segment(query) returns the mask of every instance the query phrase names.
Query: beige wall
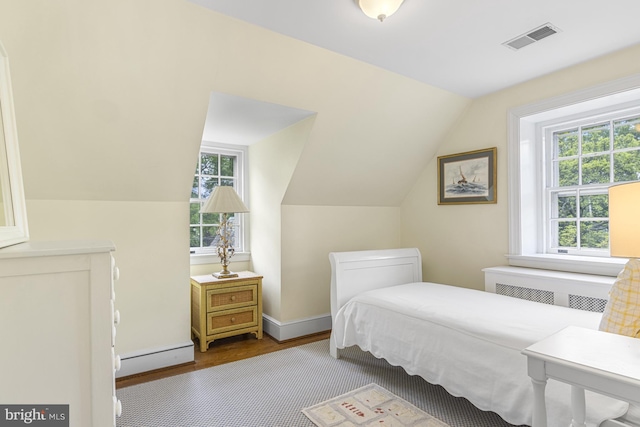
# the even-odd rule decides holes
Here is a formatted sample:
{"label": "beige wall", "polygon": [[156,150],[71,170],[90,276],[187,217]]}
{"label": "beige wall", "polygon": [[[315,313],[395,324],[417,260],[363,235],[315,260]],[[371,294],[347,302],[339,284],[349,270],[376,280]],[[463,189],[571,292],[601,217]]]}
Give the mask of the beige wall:
{"label": "beige wall", "polygon": [[316,117],[310,117],[254,145],[249,147],[251,248],[252,268],[264,276],[263,282],[264,312],[281,323],[329,314],[330,310],[329,292],[330,272],[328,254],[332,251],[379,249],[400,246],[399,207],[363,207],[303,206],[283,204],[283,197],[290,183],[295,168],[300,167],[299,158],[315,129]]}
{"label": "beige wall", "polygon": [[[11,60],[16,115],[32,240],[103,238],[115,241],[121,273],[117,304],[124,318],[118,332],[118,352],[125,354],[180,343],[189,338],[189,274],[211,273],[211,266],[189,266],[188,199],[210,93],[215,91],[318,112],[301,152],[288,150],[292,163],[286,166],[291,182],[262,182],[265,189],[287,196],[287,205],[346,204],[397,204],[436,149],[437,142],[469,103],[468,99],[222,15],[182,0],[133,1],[39,0],[23,2],[0,0],[0,38]],[[251,230],[263,240],[256,244],[255,270],[269,282],[283,282],[268,288],[269,310],[283,319],[329,312],[329,306],[306,299],[324,286],[324,302],[328,296],[327,252],[337,242],[349,249],[364,248],[374,243],[370,234],[388,221],[385,210],[369,214],[361,226],[345,221],[341,215],[323,215],[314,208],[290,208],[285,213],[275,199],[266,201],[264,213],[248,200],[258,227]],[[303,271],[324,274],[310,282],[314,292],[301,292],[297,284],[287,285],[287,280],[298,280]],[[271,247],[281,244],[288,243],[279,256],[286,259],[275,271]],[[341,235],[322,234],[316,223],[320,216],[330,230],[341,230]],[[345,216],[361,220],[363,207]],[[311,256],[319,242],[324,253]],[[278,304],[294,305],[285,312]],[[382,174],[396,177],[396,181],[381,178]],[[293,238],[297,235],[306,236],[303,242]],[[378,239],[390,241],[385,232]]]}
{"label": "beige wall", "polygon": [[[294,171],[288,162],[284,177],[265,167],[272,182],[262,181],[270,200],[250,204],[253,240],[257,237],[255,270],[269,277],[269,309],[281,322],[328,313],[329,277],[328,251],[417,246],[423,251],[426,279],[479,287],[482,267],[503,262],[506,249],[506,108],[639,71],[639,47],[477,100],[462,119],[470,100],[218,14],[183,0],[130,1],[42,0],[0,0],[0,40],[9,53],[31,237],[35,240],[101,238],[114,240],[121,272],[117,303],[123,318],[117,339],[118,352],[125,354],[182,342],[189,338],[189,273],[210,268],[189,267],[188,198],[211,90],[317,112],[300,153],[301,138],[287,147],[286,139],[270,143],[297,160]],[[435,154],[447,154],[497,145],[499,204],[490,206],[437,207],[435,203]],[[279,204],[276,198],[284,191],[284,201]]]}
{"label": "beige wall", "polygon": [[282,200],[301,153],[308,139],[316,119],[312,116],[254,145],[249,147],[249,191],[251,207],[250,220],[250,244],[253,269],[263,275],[263,307],[265,313],[275,319],[281,319],[282,305],[282,232],[288,225],[282,223],[281,206]]}
{"label": "beige wall", "polygon": [[397,248],[400,244],[400,209],[396,207],[343,207],[321,206],[298,206],[284,205],[282,210],[282,312],[280,320],[284,322],[316,316],[330,314],[330,275],[329,252]]}
{"label": "beige wall", "polygon": [[437,205],[437,156],[431,160],[402,205],[402,246],[417,246],[422,251],[424,280],[475,288],[483,290],[484,280],[481,268],[508,264],[504,255],[508,253],[507,152],[507,109],[585,88],[640,72],[640,45],[598,59],[545,76],[475,100],[464,116],[442,142],[437,155],[446,155],[497,146],[498,164],[498,204],[441,206]]}
{"label": "beige wall", "polygon": [[114,254],[121,278],[116,284],[116,307],[120,310],[122,318],[116,341],[117,352],[123,354],[144,349],[150,349],[190,340],[189,283],[188,254],[183,248],[189,244],[188,235],[181,228],[166,226],[173,223],[188,224],[188,202],[129,202],[30,200],[27,204],[30,231],[35,240],[71,240],[104,239],[113,241],[116,248]]}

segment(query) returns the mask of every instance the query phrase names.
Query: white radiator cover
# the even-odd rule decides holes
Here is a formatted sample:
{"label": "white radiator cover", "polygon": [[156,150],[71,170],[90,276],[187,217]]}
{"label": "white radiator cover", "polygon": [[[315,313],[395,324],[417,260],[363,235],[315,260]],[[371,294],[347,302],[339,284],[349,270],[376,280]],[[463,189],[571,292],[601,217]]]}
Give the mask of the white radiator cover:
{"label": "white radiator cover", "polygon": [[604,310],[610,289],[616,279],[615,277],[554,271],[519,267],[492,267],[483,269],[485,277],[485,287],[486,291],[542,303],[558,305],[578,309],[600,312]]}

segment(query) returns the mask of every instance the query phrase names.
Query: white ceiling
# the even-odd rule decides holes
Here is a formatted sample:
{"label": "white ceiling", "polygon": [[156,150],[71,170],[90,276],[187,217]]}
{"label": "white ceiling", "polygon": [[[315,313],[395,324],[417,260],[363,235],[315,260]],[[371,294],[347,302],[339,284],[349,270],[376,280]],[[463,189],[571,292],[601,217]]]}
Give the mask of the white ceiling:
{"label": "white ceiling", "polygon": [[212,92],[210,98],[203,135],[203,141],[219,142],[240,145],[250,145],[263,139],[313,114],[313,112],[221,93]]}
{"label": "white ceiling", "polygon": [[[635,44],[640,43],[640,0],[405,0],[398,12],[381,23],[365,16],[353,0],[189,0],[209,9],[336,52],[472,99],[501,89]],[[516,51],[501,44],[548,23],[560,29],[559,33]],[[266,114],[271,114],[271,109],[266,107]]]}
{"label": "white ceiling", "polygon": [[[640,42],[640,0],[405,0],[397,13],[382,22],[366,17],[352,0],[190,0],[210,9],[354,58],[467,97],[477,97]],[[501,44],[548,22],[560,29],[560,33],[516,51],[509,49]]]}

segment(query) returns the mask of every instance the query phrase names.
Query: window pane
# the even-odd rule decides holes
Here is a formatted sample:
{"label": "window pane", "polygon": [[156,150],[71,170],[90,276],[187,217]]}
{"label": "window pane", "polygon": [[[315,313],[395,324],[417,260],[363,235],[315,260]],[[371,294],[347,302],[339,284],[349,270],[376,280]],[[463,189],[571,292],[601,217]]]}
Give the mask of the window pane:
{"label": "window pane", "polygon": [[[218,244],[219,238],[216,233],[219,227],[221,214],[216,213],[200,213],[199,210],[203,203],[209,198],[216,187],[221,185],[235,187],[239,184],[240,177],[236,176],[240,168],[242,159],[241,155],[216,152],[214,147],[208,147],[206,151],[200,152],[192,186],[190,207],[191,235],[191,242],[194,248],[207,249],[203,252],[209,253]],[[230,234],[241,236],[243,231],[238,227]],[[242,250],[242,241],[238,241],[239,250]]]}
{"label": "window pane", "polygon": [[218,239],[216,235],[217,227],[211,226],[204,226],[202,227],[203,237],[203,241],[202,246],[205,247],[212,246],[216,246],[217,242]]}
{"label": "window pane", "polygon": [[610,127],[609,123],[605,123],[589,127],[583,128],[582,133],[582,154],[587,154],[592,153],[609,151],[610,147],[610,133],[609,131]]}
{"label": "window pane", "polygon": [[190,199],[191,198],[198,198],[198,176],[195,176],[193,182]]}
{"label": "window pane", "polygon": [[201,174],[208,175],[218,175],[218,155],[214,154],[201,153]]}
{"label": "window pane", "polygon": [[587,221],[581,223],[580,237],[581,241],[581,247],[586,248],[608,248],[609,243],[608,240],[608,221]]}
{"label": "window pane", "polygon": [[629,151],[614,153],[614,182],[636,181],[640,179],[640,150],[632,150],[634,151]]}
{"label": "window pane", "polygon": [[200,224],[200,216],[199,212],[200,208],[200,203],[190,203],[190,224],[194,225],[196,224]]}
{"label": "window pane", "polygon": [[207,199],[210,195],[214,188],[218,183],[218,178],[214,178],[200,177],[200,199]]}
{"label": "window pane", "polygon": [[577,247],[577,226],[575,221],[561,221],[557,223],[558,231],[558,246],[563,247]]}
{"label": "window pane", "polygon": [[609,213],[608,210],[608,194],[594,194],[592,195],[581,195],[580,200],[580,216],[583,218],[608,218]]}
{"label": "window pane", "polygon": [[200,247],[200,227],[195,226],[197,227],[190,227],[190,247],[195,248]]}
{"label": "window pane", "polygon": [[614,149],[618,149],[636,147],[640,147],[640,117],[634,117],[636,118],[627,119],[614,122]]}
{"label": "window pane", "polygon": [[574,196],[562,195],[558,195],[556,199],[557,207],[557,216],[554,218],[577,218],[576,203],[576,198],[574,194]]}
{"label": "window pane", "polygon": [[562,187],[565,186],[578,185],[579,181],[578,180],[578,159],[570,159],[568,160],[564,160],[557,162],[558,166],[558,186]]}
{"label": "window pane", "polygon": [[601,156],[583,157],[582,162],[582,185],[597,183],[610,183],[610,155],[599,155]]}
{"label": "window pane", "polygon": [[213,225],[217,225],[219,222],[219,214],[217,213],[203,213],[202,218],[202,224]]}
{"label": "window pane", "polygon": [[222,176],[226,176],[231,177],[235,176],[234,171],[234,157],[228,156],[221,156],[220,160],[221,162],[221,171],[220,175]]}
{"label": "window pane", "polygon": [[556,155],[558,159],[560,157],[565,157],[574,156],[578,154],[578,129],[555,133],[555,139],[557,151]]}

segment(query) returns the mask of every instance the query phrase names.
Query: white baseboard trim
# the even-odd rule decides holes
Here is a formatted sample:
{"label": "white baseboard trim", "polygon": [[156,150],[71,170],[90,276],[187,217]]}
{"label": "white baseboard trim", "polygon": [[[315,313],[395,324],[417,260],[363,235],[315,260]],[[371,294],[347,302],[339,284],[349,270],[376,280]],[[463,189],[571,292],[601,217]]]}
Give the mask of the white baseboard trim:
{"label": "white baseboard trim", "polygon": [[121,355],[121,368],[116,374],[117,378],[124,377],[153,370],[194,361],[194,343],[190,341],[173,345]]}
{"label": "white baseboard trim", "polygon": [[[183,343],[121,355],[121,369],[115,374],[118,378],[190,362],[194,361],[194,344],[191,340]],[[283,341],[330,330],[332,324],[331,315],[329,314],[287,322],[280,322],[267,315],[263,314],[263,331],[278,341]]]}
{"label": "white baseboard trim", "polygon": [[332,325],[331,315],[329,314],[308,318],[287,322],[280,322],[267,315],[263,314],[263,331],[278,341],[283,341],[304,336],[327,331],[331,329]]}

